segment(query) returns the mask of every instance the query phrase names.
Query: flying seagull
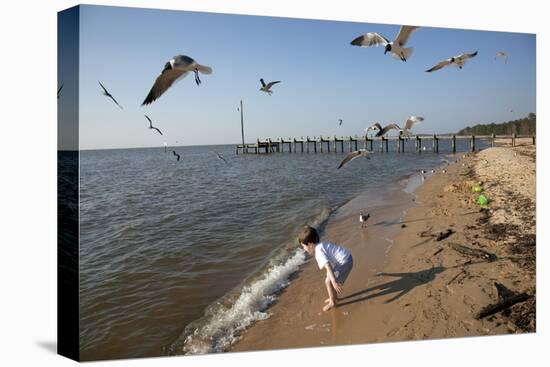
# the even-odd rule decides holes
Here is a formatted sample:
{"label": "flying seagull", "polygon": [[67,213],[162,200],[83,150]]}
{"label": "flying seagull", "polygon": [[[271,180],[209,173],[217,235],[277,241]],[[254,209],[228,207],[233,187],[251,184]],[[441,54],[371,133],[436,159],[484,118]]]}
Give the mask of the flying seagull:
{"label": "flying seagull", "polygon": [[112,99],[115,104],[120,108],[123,109],[122,107],[116,100],[107,90],[103,85],[102,83],[98,81],[98,82],[103,90],[103,95]]}
{"label": "flying seagull", "polygon": [[339,126],[341,126],[343,122],[343,120],[342,119],[338,119],[339,121]]}
{"label": "flying seagull", "polygon": [[268,93],[270,96],[273,92],[270,88],[274,85],[278,83],[280,83],[280,81],[273,81],[266,84],[263,79],[264,78],[260,78],[260,81],[262,85],[262,88],[259,90]]}
{"label": "flying seagull", "polygon": [[351,152],[342,160],[337,169],[339,169],[354,159],[360,157],[365,157],[370,160],[369,154],[371,154],[371,152],[370,152],[365,149],[359,149],[359,150]]}
{"label": "flying seagull", "polygon": [[64,84],[62,83],[57,92],[57,99],[61,98],[60,97],[60,93],[63,88]]}
{"label": "flying seagull", "polygon": [[395,129],[401,132],[403,129],[396,124],[395,123],[391,123],[380,130],[378,132],[375,136],[376,137],[384,136],[384,135],[390,131],[390,130]]}
{"label": "flying seagull", "polygon": [[157,99],[177,81],[183,78],[191,71],[195,73],[195,81],[197,85],[201,84],[201,81],[199,77],[199,72],[203,74],[211,74],[212,70],[210,67],[199,64],[191,57],[183,55],[176,55],[166,63],[160,75],[156,79],[154,84],[142,104],[142,106],[150,104]]}
{"label": "flying seagull", "polygon": [[403,130],[405,134],[410,134],[410,131],[414,124],[422,122],[424,119],[423,117],[417,116],[411,116],[406,120]]}
{"label": "flying seagull", "polygon": [[217,151],[213,151],[216,155],[218,159],[222,160],[226,165],[230,165],[229,164],[225,158],[219,153]]}
{"label": "flying seagull", "polygon": [[180,159],[180,156],[176,151],[172,150],[172,154],[177,157],[177,161],[181,160]]}
{"label": "flying seagull", "polygon": [[149,129],[153,129],[157,131],[160,135],[163,135],[161,131],[158,128],[153,126],[152,123],[151,119],[146,115],[144,115],[149,122]]}
{"label": "flying seagull", "polygon": [[451,65],[458,67],[460,70],[463,67],[467,60],[472,58],[476,56],[478,52],[476,51],[472,53],[464,53],[450,58],[442,61],[425,72],[432,72],[443,68],[444,67]]}
{"label": "flying seagull", "polygon": [[505,62],[505,64],[507,63],[507,59],[508,57],[506,53],[504,52],[497,52],[495,56],[495,61],[498,58],[504,58]]}
{"label": "flying seagull", "polygon": [[382,45],[385,48],[384,53],[390,52],[392,56],[405,62],[409,59],[413,51],[413,48],[406,48],[404,47],[408,40],[412,32],[420,27],[415,26],[401,26],[400,30],[395,40],[391,42],[380,34],[374,32],[370,32],[360,36],[351,41],[351,45],[362,47],[378,46]]}
{"label": "flying seagull", "polygon": [[368,134],[369,131],[374,130],[381,131],[382,129],[381,125],[377,122],[371,126],[365,129],[365,133]]}

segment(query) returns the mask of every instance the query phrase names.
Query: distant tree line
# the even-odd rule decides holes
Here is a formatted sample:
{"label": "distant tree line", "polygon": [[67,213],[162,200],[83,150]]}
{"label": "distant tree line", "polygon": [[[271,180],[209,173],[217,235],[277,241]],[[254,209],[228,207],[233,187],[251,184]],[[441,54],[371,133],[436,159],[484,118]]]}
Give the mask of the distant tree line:
{"label": "distant tree line", "polygon": [[494,133],[496,135],[511,135],[514,133],[517,135],[531,135],[536,133],[536,115],[533,113],[529,113],[527,117],[521,119],[500,123],[482,124],[478,124],[472,127],[467,127],[458,131],[457,135],[490,135]]}

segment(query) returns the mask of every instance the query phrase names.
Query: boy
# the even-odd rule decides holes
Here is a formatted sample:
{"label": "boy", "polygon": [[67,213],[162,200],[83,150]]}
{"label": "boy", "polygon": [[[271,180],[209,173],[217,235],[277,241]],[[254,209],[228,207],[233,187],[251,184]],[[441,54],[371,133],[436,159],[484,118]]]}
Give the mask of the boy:
{"label": "boy", "polygon": [[316,229],[310,226],[306,226],[298,238],[299,242],[305,251],[310,255],[314,255],[318,265],[322,271],[323,267],[326,271],[326,277],[325,282],[329,298],[324,302],[328,304],[323,307],[323,311],[327,311],[336,306],[338,300],[337,295],[341,294],[343,285],[349,274],[353,266],[353,259],[349,250],[341,246],[329,243],[321,243]]}

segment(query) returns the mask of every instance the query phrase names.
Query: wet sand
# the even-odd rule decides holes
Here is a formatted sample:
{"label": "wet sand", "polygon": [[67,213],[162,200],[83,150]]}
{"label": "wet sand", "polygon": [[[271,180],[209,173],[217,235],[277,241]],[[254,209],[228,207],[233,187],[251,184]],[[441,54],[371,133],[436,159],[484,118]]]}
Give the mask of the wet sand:
{"label": "wet sand", "polygon": [[[243,351],[425,339],[531,332],[535,330],[535,146],[489,148],[476,154],[456,155],[451,159],[459,161],[432,175],[412,195],[400,190],[392,193],[388,199],[389,205],[369,209],[371,216],[367,228],[361,229],[357,216],[366,198],[356,198],[337,212],[327,225],[321,239],[348,246],[354,257],[354,268],[344,287],[344,293],[337,308],[326,312],[321,311],[326,294],[323,271],[318,270],[314,261],[307,263],[269,311],[272,315],[269,319],[258,322],[243,334],[230,351]],[[474,317],[482,308],[499,300],[495,282],[503,285],[512,292],[525,292],[533,296],[527,301],[516,304],[506,311],[478,320]],[[482,208],[476,201],[479,194],[472,192],[472,186],[480,183],[490,202]],[[478,257],[458,252],[462,248],[481,250],[490,255]],[[439,241],[436,235],[451,229],[452,235]]]}

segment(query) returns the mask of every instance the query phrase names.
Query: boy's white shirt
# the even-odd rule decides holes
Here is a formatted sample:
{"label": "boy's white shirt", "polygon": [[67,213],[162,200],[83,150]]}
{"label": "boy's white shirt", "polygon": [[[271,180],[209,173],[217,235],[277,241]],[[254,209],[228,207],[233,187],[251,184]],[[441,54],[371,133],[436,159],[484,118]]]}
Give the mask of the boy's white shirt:
{"label": "boy's white shirt", "polygon": [[348,259],[350,255],[350,251],[344,247],[330,243],[326,242],[326,243],[321,242],[315,246],[315,258],[319,267],[319,269],[323,269],[328,262],[333,269],[335,265],[343,265]]}

